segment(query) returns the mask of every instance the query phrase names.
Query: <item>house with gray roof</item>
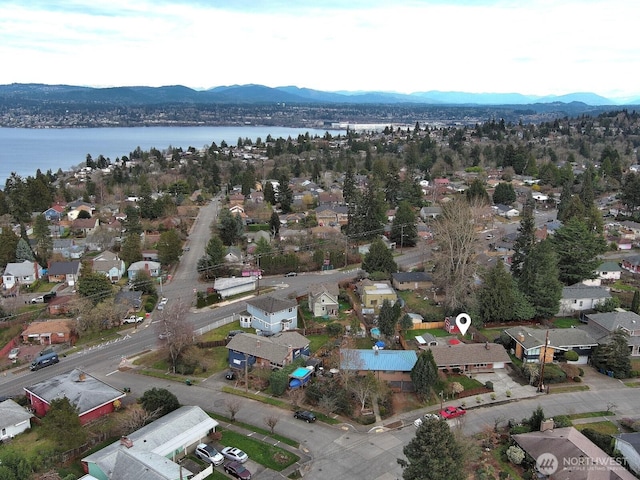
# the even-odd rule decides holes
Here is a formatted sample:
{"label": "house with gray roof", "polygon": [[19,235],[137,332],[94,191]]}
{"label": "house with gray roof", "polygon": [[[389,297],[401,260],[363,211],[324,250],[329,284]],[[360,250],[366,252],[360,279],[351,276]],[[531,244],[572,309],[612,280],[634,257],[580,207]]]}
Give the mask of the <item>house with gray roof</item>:
{"label": "house with gray roof", "polygon": [[433,286],[433,280],[431,274],[423,271],[417,271],[415,272],[402,272],[392,273],[392,284],[394,288],[401,291],[408,290],[415,290],[428,289]]}
{"label": "house with gray roof", "polygon": [[610,334],[620,329],[629,334],[628,341],[631,356],[636,357],[640,356],[640,315],[628,311],[618,310],[618,311],[603,313],[592,313],[586,314],[580,319],[587,324],[581,327],[600,343],[607,343],[609,339]]}
{"label": "house with gray roof", "polygon": [[23,432],[31,428],[31,419],[33,414],[29,412],[23,407],[11,399],[8,399],[0,402],[0,441],[4,441],[10,439]]}
{"label": "house with gray roof", "polygon": [[182,406],[100,450],[82,458],[83,469],[94,478],[101,480],[135,479],[140,480],[178,480],[183,478],[198,479],[204,478],[213,472],[212,464],[196,476],[176,462],[194,450],[197,444],[209,441],[219,423],[197,406]]}
{"label": "house with gray roof", "polygon": [[324,283],[326,284],[312,285],[309,290],[308,299],[308,306],[314,317],[337,317],[339,310],[339,302],[338,298],[339,294],[339,286],[335,283]]}
{"label": "house with gray roof", "polygon": [[161,265],[159,262],[148,260],[142,260],[144,261],[133,262],[129,267],[127,271],[128,277],[130,282],[134,280],[136,276],[139,271],[143,271],[151,277],[156,277],[160,276],[161,270]]}
{"label": "house with gray roof", "polygon": [[586,285],[582,283],[579,283],[563,288],[560,302],[559,315],[571,315],[577,312],[591,310],[611,298],[610,292],[605,288],[601,286]]}
{"label": "house with gray roof", "polygon": [[50,283],[67,283],[70,287],[75,285],[80,274],[81,264],[77,259],[72,261],[64,262],[51,262],[47,270],[47,278]]}
{"label": "house with gray roof", "polygon": [[113,283],[118,282],[124,275],[126,271],[125,263],[116,253],[109,251],[104,251],[93,259],[92,263],[94,272],[104,274]]}
{"label": "house with gray roof", "polygon": [[640,255],[636,255],[632,256],[623,258],[621,264],[622,268],[629,271],[633,273],[640,273]]}
{"label": "house with gray roof", "polygon": [[23,262],[12,262],[8,263],[3,274],[3,285],[4,289],[9,290],[13,288],[17,285],[30,285],[43,276],[43,270],[37,262],[33,262],[25,259]]}
{"label": "house with gray roof", "polygon": [[279,332],[298,328],[297,327],[298,305],[296,301],[269,295],[263,295],[247,300],[246,304],[248,313],[251,315],[251,326],[264,335],[272,335]]}
{"label": "house with gray roof", "polygon": [[569,363],[586,364],[598,342],[586,331],[578,328],[556,329],[543,329],[520,326],[503,330],[512,340],[515,356],[525,363],[540,363],[543,358],[546,364],[559,359],[568,351],[573,349],[578,355],[578,360]]}
{"label": "house with gray roof", "polygon": [[282,368],[301,356],[310,356],[309,340],[298,332],[292,331],[286,331],[267,337],[249,333],[241,333],[234,335],[226,346],[229,351],[229,366],[234,369],[244,370],[245,365],[267,368]]}
{"label": "house with gray roof", "polygon": [[34,385],[24,388],[28,400],[36,415],[41,417],[46,415],[52,401],[66,396],[73,407],[77,410],[80,421],[82,425],[115,411],[114,402],[124,397],[126,394],[119,390],[78,369],[74,369],[70,371],[47,379]]}
{"label": "house with gray roof", "polygon": [[410,391],[413,389],[410,374],[418,358],[415,350],[394,350],[372,349],[343,349],[340,349],[340,369],[347,370],[355,372],[359,375],[365,375],[369,372],[373,372],[377,379],[387,381],[392,388],[404,391]]}

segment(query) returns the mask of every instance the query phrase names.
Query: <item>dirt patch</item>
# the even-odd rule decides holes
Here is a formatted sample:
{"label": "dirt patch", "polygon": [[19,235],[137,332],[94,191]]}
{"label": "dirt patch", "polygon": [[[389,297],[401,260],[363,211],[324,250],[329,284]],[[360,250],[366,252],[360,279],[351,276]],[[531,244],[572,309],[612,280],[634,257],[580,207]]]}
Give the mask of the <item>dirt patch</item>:
{"label": "dirt patch", "polygon": [[415,410],[424,406],[419,400],[415,394],[413,393],[397,392],[399,393],[393,393],[392,398],[392,405],[394,414],[398,414]]}

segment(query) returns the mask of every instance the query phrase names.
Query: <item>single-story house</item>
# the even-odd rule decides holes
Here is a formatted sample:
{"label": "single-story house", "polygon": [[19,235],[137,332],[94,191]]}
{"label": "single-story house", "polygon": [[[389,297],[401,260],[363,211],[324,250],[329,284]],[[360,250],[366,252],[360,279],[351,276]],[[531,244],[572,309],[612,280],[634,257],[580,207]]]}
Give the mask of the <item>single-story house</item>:
{"label": "single-story house", "polygon": [[251,326],[265,335],[269,335],[297,328],[298,306],[297,301],[285,298],[281,298],[271,295],[262,295],[257,297],[247,300],[246,304],[248,313],[251,314]]}
{"label": "single-story house", "polygon": [[415,350],[391,350],[369,349],[340,349],[340,370],[356,371],[359,375],[364,375],[368,372],[373,372],[379,380],[383,380],[388,382],[392,388],[398,388],[404,391],[412,390],[412,386],[410,373],[417,361],[417,355]]}
{"label": "single-story house", "polygon": [[78,218],[73,221],[71,227],[72,231],[86,237],[95,233],[100,225],[98,216],[90,218]]}
{"label": "single-story house", "polygon": [[248,292],[253,292],[256,288],[257,282],[258,280],[256,276],[250,275],[252,276],[246,276],[226,278],[219,277],[215,279],[213,288],[222,298],[226,298],[235,295]]}
{"label": "single-story house", "polygon": [[636,255],[632,256],[623,258],[621,263],[621,267],[633,273],[640,273],[640,255]]}
{"label": "single-story house", "polygon": [[30,324],[22,331],[21,335],[23,343],[37,343],[42,345],[63,344],[71,341],[72,324],[72,320],[66,319],[58,319],[60,320],[37,321]]}
{"label": "single-story house", "polygon": [[503,346],[495,343],[473,344],[458,343],[454,345],[434,346],[429,347],[434,357],[435,362],[439,370],[446,370],[453,371],[457,369],[463,372],[491,372],[497,369],[504,369],[506,364],[512,363],[508,353]]}
{"label": "single-story house", "polygon": [[339,309],[339,302],[338,298],[339,294],[339,286],[335,283],[330,283],[326,284],[323,284],[311,286],[308,295],[308,306],[314,317],[334,317],[338,315]]}
{"label": "single-story house", "polygon": [[[542,431],[517,434],[512,436],[513,440],[525,451],[527,455],[536,460],[546,453],[545,462],[536,461],[536,468],[543,478],[567,480],[586,480],[593,479],[622,480],[635,480],[634,476],[574,427],[566,427]],[[585,471],[585,467],[591,466],[592,470]]]}
{"label": "single-story house", "polygon": [[561,315],[570,315],[576,312],[588,310],[592,310],[600,304],[611,298],[611,294],[605,287],[598,286],[579,283],[562,288],[559,313]]}
{"label": "single-story house", "polygon": [[234,369],[245,369],[245,364],[268,368],[280,368],[291,363],[302,355],[310,356],[309,340],[298,332],[292,331],[286,331],[267,337],[249,333],[235,334],[226,346],[229,352],[229,366]]}
{"label": "single-story house", "polygon": [[4,289],[10,290],[17,285],[31,285],[37,280],[42,277],[43,270],[37,262],[33,262],[25,259],[23,262],[12,262],[8,263],[3,274],[3,283]]}
{"label": "single-story house", "polygon": [[23,432],[31,428],[31,419],[33,415],[23,407],[11,399],[8,399],[0,402],[0,441],[10,439]]}
{"label": "single-story house", "polygon": [[502,204],[498,204],[492,207],[497,215],[499,215],[504,217],[509,218],[515,217],[519,215],[519,211],[518,210],[507,205]]}
{"label": "single-story house", "polygon": [[423,207],[421,208],[419,213],[420,217],[424,220],[437,218],[441,213],[442,211],[442,207],[438,206],[430,206],[428,207]]}
{"label": "single-story house", "polygon": [[110,251],[104,251],[93,259],[92,263],[93,271],[97,273],[101,273],[108,277],[112,283],[118,282],[124,275],[126,271],[125,263],[117,254]]}
{"label": "single-story house", "polygon": [[621,275],[622,269],[618,263],[609,261],[603,263],[597,267],[595,272],[597,276],[595,279],[589,279],[581,281],[585,285],[594,285],[596,286],[601,285],[602,282],[608,283],[612,283],[620,279]]}
{"label": "single-story house", "polygon": [[431,274],[426,272],[421,272],[402,272],[392,273],[392,284],[394,288],[401,291],[408,290],[419,290],[431,288],[433,285],[433,280]]}
{"label": "single-story house", "polygon": [[640,432],[635,432],[633,433],[626,433],[614,435],[615,441],[615,450],[621,453],[625,459],[629,467],[636,475],[640,474]]}
{"label": "single-story house", "polygon": [[86,473],[99,480],[137,479],[142,480],[150,478],[157,480],[178,480],[182,478],[201,479],[212,473],[213,469],[212,464],[197,476],[176,462],[194,450],[198,444],[208,442],[219,423],[197,406],[182,406],[137,430],[129,435],[82,459],[83,468]]}
{"label": "single-story house", "polygon": [[143,271],[147,273],[150,277],[158,277],[161,272],[161,265],[159,262],[151,261],[139,261],[131,264],[128,269],[127,272],[129,280],[131,281],[135,279],[136,275],[139,271]]}
{"label": "single-story house", "polygon": [[230,263],[239,263],[243,261],[243,256],[242,251],[238,247],[230,246],[226,250],[224,257],[225,262]]}
{"label": "single-story house", "polygon": [[628,340],[630,355],[634,357],[640,356],[640,315],[627,311],[622,310],[613,312],[586,314],[580,320],[587,323],[580,328],[587,331],[599,343],[607,343],[610,334],[614,332],[619,328],[626,332],[629,336]]}
{"label": "single-story house", "polygon": [[115,411],[115,402],[127,395],[119,390],[78,369],[74,369],[68,372],[47,379],[34,385],[24,388],[28,401],[37,416],[45,416],[53,400],[63,397],[67,397],[72,406],[76,408],[81,423],[85,424]]}
{"label": "single-story house", "polygon": [[515,356],[525,363],[539,363],[543,358],[545,363],[549,363],[556,359],[565,352],[571,350],[575,351],[579,357],[577,361],[570,363],[586,364],[593,350],[599,343],[586,331],[578,328],[556,329],[542,329],[521,326],[509,328],[504,331],[513,341]]}
{"label": "single-story house", "polygon": [[81,266],[81,262],[77,260],[66,262],[52,262],[47,269],[47,278],[50,283],[66,283],[70,286],[74,286],[80,274]]}

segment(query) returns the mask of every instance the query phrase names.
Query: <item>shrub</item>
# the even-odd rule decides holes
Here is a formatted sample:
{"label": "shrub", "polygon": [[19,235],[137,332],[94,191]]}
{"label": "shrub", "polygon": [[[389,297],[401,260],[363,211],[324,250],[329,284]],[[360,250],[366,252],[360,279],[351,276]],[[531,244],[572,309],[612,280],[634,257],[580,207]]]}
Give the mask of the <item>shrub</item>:
{"label": "shrub", "polygon": [[573,379],[574,382],[578,383],[582,382],[582,378],[579,376],[574,376]]}
{"label": "shrub", "polygon": [[568,416],[564,415],[560,415],[553,418],[554,422],[554,427],[557,428],[562,428],[572,426],[572,423]]}
{"label": "shrub", "polygon": [[505,394],[507,397],[511,397],[512,393],[511,390],[507,390],[505,393]]}
{"label": "shrub", "polygon": [[578,367],[579,375],[580,377],[584,376],[584,370],[580,367]]}
{"label": "shrub", "polygon": [[492,400],[495,400],[496,398],[496,393],[494,392],[492,392],[490,396]]}
{"label": "shrub", "polygon": [[475,397],[476,404],[477,403],[481,403],[482,399],[479,395]]}
{"label": "shrub", "polygon": [[336,322],[332,322],[332,323],[327,324],[326,329],[327,334],[333,337],[336,337],[342,335],[343,331],[344,328],[342,324]]}
{"label": "shrub", "polygon": [[493,391],[494,389],[494,387],[493,382],[489,381],[488,381],[485,383],[485,387]]}
{"label": "shrub", "polygon": [[576,361],[580,358],[579,357],[578,353],[573,350],[570,350],[566,352],[565,351],[564,356],[565,360],[570,361]]}
{"label": "shrub", "polygon": [[640,377],[640,370],[631,370],[630,373],[630,377]]}
{"label": "shrub", "polygon": [[510,462],[516,465],[520,465],[525,457],[525,453],[519,446],[513,445],[507,449],[506,454]]}

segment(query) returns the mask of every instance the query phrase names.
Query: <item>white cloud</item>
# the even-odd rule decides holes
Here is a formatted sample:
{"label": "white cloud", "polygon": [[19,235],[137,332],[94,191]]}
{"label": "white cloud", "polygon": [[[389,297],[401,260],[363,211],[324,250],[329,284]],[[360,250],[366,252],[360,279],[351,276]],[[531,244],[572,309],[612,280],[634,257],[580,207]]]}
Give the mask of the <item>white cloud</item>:
{"label": "white cloud", "polygon": [[328,90],[390,90],[404,92],[435,90],[458,90],[476,92],[518,92],[528,94],[559,94],[589,90],[603,95],[627,95],[639,93],[634,74],[640,59],[640,40],[635,33],[640,4],[624,0],[551,1],[457,2],[412,1],[396,2],[355,2],[346,7],[328,2],[321,8],[308,7],[305,2],[279,3],[268,9],[248,2],[212,7],[206,2],[111,2],[102,9],[85,0],[79,0],[63,8],[46,2],[24,5],[0,3],[0,55],[10,67],[0,70],[0,83],[23,82],[58,83],[99,86],[180,84],[197,88],[233,84],[258,83],[270,86],[291,85]]}

